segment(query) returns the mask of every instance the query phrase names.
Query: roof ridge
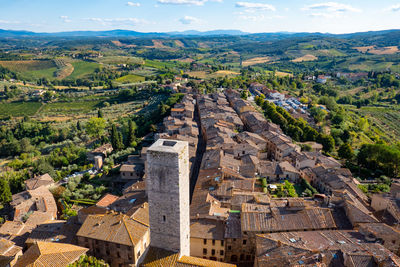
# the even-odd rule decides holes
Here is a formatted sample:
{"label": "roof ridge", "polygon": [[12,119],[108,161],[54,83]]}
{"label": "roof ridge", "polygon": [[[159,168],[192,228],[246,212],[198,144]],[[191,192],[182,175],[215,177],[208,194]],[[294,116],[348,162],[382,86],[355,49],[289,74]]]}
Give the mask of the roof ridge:
{"label": "roof ridge", "polygon": [[131,219],[147,227],[150,227],[149,224],[143,222],[133,217],[131,217]]}
{"label": "roof ridge", "polygon": [[125,220],[124,216],[123,215],[122,220],[123,222],[126,230],[130,239],[131,242],[133,246],[135,246],[135,242],[134,242],[130,232],[126,223]]}

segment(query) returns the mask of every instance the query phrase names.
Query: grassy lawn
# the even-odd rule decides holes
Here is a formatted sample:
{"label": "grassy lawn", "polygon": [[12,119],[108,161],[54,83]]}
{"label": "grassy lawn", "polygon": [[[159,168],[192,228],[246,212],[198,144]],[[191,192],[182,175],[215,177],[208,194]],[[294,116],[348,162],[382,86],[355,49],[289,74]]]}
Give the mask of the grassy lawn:
{"label": "grassy lawn", "polygon": [[15,102],[11,103],[1,103],[0,106],[0,118],[3,118],[7,116],[11,116],[15,117],[22,116],[33,116],[38,110],[41,106],[43,104],[36,102]]}
{"label": "grassy lawn", "polygon": [[67,78],[75,79],[82,78],[87,75],[93,73],[96,69],[100,67],[100,64],[91,62],[79,61],[75,61],[70,63],[74,66],[74,70],[70,76]]}
{"label": "grassy lawn", "polygon": [[68,102],[59,102],[46,104],[43,108],[42,111],[43,114],[49,114],[53,115],[55,114],[86,113],[95,110],[100,106],[101,101],[97,101],[93,100],[93,101]]}
{"label": "grassy lawn", "polygon": [[123,83],[132,83],[145,81],[145,77],[133,74],[130,74],[126,75],[117,79],[116,78],[116,82]]}

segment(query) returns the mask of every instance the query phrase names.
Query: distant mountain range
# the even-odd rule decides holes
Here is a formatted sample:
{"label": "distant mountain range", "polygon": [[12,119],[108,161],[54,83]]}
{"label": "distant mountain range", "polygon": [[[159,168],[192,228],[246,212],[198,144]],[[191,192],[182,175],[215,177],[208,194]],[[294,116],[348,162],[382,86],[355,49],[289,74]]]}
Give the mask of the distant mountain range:
{"label": "distant mountain range", "polygon": [[148,32],[146,33],[134,31],[117,29],[108,31],[74,31],[50,33],[39,33],[27,31],[4,30],[0,29],[0,38],[12,38],[35,37],[62,37],[66,38],[71,37],[104,37],[108,38],[117,37],[121,38],[125,37],[144,38],[160,38],[194,36],[204,37],[207,36],[247,36],[260,37],[274,39],[282,39],[292,37],[319,36],[344,38],[361,37],[368,37],[376,35],[380,35],[395,32],[399,34],[400,30],[394,30],[374,31],[345,34],[315,33],[304,32],[302,33],[282,32],[268,33],[249,33],[238,30],[225,30],[199,31],[193,30],[178,32],[179,31],[161,33],[157,32]]}
{"label": "distant mountain range", "polygon": [[246,35],[250,34],[237,30],[220,30],[206,31],[204,32],[192,30],[180,32],[177,31],[173,32],[160,33],[156,32],[150,32],[146,33],[127,30],[123,30],[97,31],[73,31],[67,32],[45,33],[38,33],[34,32],[26,31],[4,30],[0,29],[0,37],[54,37],[160,37],[183,36],[213,36],[226,35],[231,36]]}

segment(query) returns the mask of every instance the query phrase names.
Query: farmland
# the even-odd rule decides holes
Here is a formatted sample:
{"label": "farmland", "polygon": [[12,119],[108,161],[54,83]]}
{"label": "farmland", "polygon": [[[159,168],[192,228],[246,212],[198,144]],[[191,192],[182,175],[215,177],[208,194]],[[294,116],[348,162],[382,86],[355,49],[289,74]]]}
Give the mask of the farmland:
{"label": "farmland", "polygon": [[57,70],[56,64],[51,60],[28,60],[26,61],[0,61],[0,65],[11,70],[16,72],[20,74],[23,79],[29,80],[33,80],[37,78],[43,78],[52,79],[54,78],[54,74]]}
{"label": "farmland", "polygon": [[97,63],[82,61],[74,61],[71,63],[74,68],[74,70],[72,73],[69,77],[71,79],[76,79],[83,78],[87,75],[92,73],[98,68],[100,68],[100,65]]}
{"label": "farmland", "polygon": [[360,109],[352,109],[352,111],[364,117],[367,117],[374,126],[379,130],[381,134],[386,134],[389,140],[397,140],[400,135],[400,106],[395,106],[393,107],[364,107]]}
{"label": "farmland", "polygon": [[0,103],[0,118],[4,118],[8,116],[16,117],[31,116],[35,115],[35,114],[39,109],[42,105],[41,103],[33,102],[12,102],[10,103]]}
{"label": "farmland", "polygon": [[310,54],[306,54],[308,55],[305,55],[301,57],[297,58],[291,61],[294,62],[298,62],[309,61],[313,61],[319,59],[315,56]]}
{"label": "farmland", "polygon": [[270,59],[269,57],[256,57],[254,58],[248,59],[242,62],[242,66],[247,67],[245,66],[250,66],[262,63],[265,63],[271,60]]}
{"label": "farmland", "polygon": [[101,107],[101,102],[103,101],[98,101],[94,100],[92,101],[87,101],[65,102],[61,102],[49,103],[44,106],[41,111],[41,114],[45,115],[58,114],[72,114],[87,113],[91,111],[93,111],[100,107]]}
{"label": "farmland", "polygon": [[133,74],[128,74],[128,75],[121,77],[117,79],[116,78],[116,82],[123,83],[123,84],[128,83],[132,83],[141,82],[145,80],[146,79],[142,76],[137,75]]}

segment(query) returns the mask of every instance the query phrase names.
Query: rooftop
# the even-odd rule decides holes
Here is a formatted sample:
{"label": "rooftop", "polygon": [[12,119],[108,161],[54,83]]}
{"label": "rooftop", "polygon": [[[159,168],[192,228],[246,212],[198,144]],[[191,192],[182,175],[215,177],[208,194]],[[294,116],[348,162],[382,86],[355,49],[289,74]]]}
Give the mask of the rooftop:
{"label": "rooftop", "polygon": [[42,242],[37,242],[28,249],[18,260],[15,267],[34,267],[38,266],[59,267],[64,267],[78,260],[81,255],[85,254],[89,249],[69,244],[56,243]]}
{"label": "rooftop", "polygon": [[150,247],[150,248],[143,262],[143,266],[148,267],[159,267],[163,266],[176,267],[235,267],[236,265],[220,262],[189,256],[180,256],[179,253],[172,252],[154,247]]}
{"label": "rooftop", "polygon": [[[80,236],[103,241],[121,244],[129,246],[135,246],[149,230],[149,226],[142,221],[131,218],[123,214],[112,212],[102,215],[89,215],[76,235]],[[148,214],[148,205],[142,207],[142,209],[147,209]]]}
{"label": "rooftop", "polygon": [[111,194],[105,194],[96,204],[96,206],[101,207],[107,207],[116,201],[119,197]]}

